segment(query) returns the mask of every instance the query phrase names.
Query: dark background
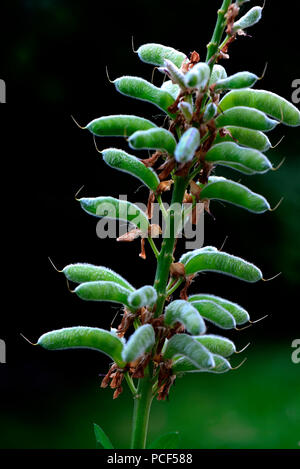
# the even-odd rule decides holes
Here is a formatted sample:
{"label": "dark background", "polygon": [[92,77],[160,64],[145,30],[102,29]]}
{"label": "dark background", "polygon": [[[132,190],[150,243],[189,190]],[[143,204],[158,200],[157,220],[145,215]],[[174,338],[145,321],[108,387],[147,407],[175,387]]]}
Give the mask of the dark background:
{"label": "dark background", "polygon": [[[108,266],[123,275],[137,287],[152,282],[155,271],[150,250],[146,262],[138,258],[139,242],[123,245],[111,240],[100,240],[95,236],[96,220],[83,212],[74,198],[75,191],[84,184],[83,194],[88,196],[128,194],[128,200],[146,202],[147,193],[136,180],[105,167],[94,147],[91,135],[77,128],[71,118],[72,113],[82,126],[97,116],[118,113],[132,113],[152,119],[160,112],[149,104],[131,100],[116,93],[105,74],[106,64],[113,79],[124,74],[138,75],[151,80],[152,67],[140,62],[131,49],[131,36],[136,47],[147,42],[157,42],[177,48],[187,53],[197,49],[203,59],[215,22],[219,1],[204,2],[111,2],[31,1],[7,2],[6,19],[7,28],[1,39],[1,77],[7,83],[7,104],[0,109],[2,153],[2,310],[0,336],[7,344],[7,364],[0,364],[0,448],[95,448],[91,424],[94,420],[105,428],[119,447],[128,447],[131,404],[127,391],[116,401],[112,401],[110,390],[99,390],[100,374],[106,371],[109,360],[90,351],[52,353],[32,347],[20,337],[20,332],[33,341],[48,330],[80,324],[108,328],[117,309],[107,304],[84,303],[68,292],[63,277],[54,271],[48,260],[49,255],[60,269],[68,263],[82,261]],[[275,166],[285,156],[286,161],[279,171],[251,178],[219,168],[215,172],[246,184],[252,189],[263,194],[273,207],[282,196],[284,200],[278,211],[257,216],[232,206],[215,203],[210,207],[216,219],[205,218],[205,243],[220,247],[227,235],[226,251],[244,258],[260,266],[266,278],[282,272],[280,277],[269,283],[247,284],[216,274],[200,275],[191,288],[192,292],[207,291],[238,302],[250,312],[253,320],[269,313],[267,320],[245,331],[227,334],[241,347],[251,340],[251,347],[241,356],[233,358],[234,364],[247,355],[249,360],[239,371],[220,376],[200,375],[185,378],[172,390],[169,403],[155,403],[149,436],[165,431],[180,430],[184,448],[295,448],[300,440],[299,367],[291,362],[292,340],[300,337],[299,292],[300,253],[299,128],[278,127],[269,137],[274,144],[285,134],[284,142],[267,154]],[[267,74],[257,87],[271,90],[291,101],[292,81],[299,77],[298,16],[294,10],[269,0],[263,13],[263,20],[248,32],[253,37],[241,37],[230,49],[230,60],[222,63],[230,74],[242,70],[249,70],[260,75],[268,61]],[[98,140],[99,147],[116,146],[127,149],[123,139],[103,139]],[[161,76],[154,75],[154,83],[160,85]],[[155,121],[160,124],[163,120],[158,116]]]}

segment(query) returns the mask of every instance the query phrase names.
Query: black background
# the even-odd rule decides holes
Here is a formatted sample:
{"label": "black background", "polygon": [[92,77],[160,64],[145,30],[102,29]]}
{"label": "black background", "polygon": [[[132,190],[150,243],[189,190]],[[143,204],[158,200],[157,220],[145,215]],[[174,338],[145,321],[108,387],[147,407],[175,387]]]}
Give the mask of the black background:
{"label": "black background", "polygon": [[[215,20],[219,1],[201,2],[192,0],[188,2],[111,2],[31,1],[7,2],[7,22],[9,26],[2,38],[1,63],[1,78],[7,83],[7,104],[0,109],[1,126],[2,258],[1,319],[0,336],[7,343],[7,365],[0,365],[1,406],[12,412],[27,416],[37,422],[47,418],[56,405],[58,390],[63,389],[66,395],[73,386],[80,386],[88,379],[98,380],[97,374],[104,371],[98,356],[85,355],[74,362],[69,353],[57,355],[32,347],[20,337],[19,332],[34,341],[47,330],[74,325],[109,326],[114,313],[108,304],[84,303],[68,292],[63,276],[54,271],[48,260],[49,255],[59,268],[71,262],[83,261],[111,267],[137,286],[152,282],[154,271],[150,249],[146,262],[138,258],[139,242],[123,245],[111,240],[99,240],[95,234],[96,220],[83,213],[73,196],[84,183],[83,195],[89,196],[127,194],[129,200],[146,202],[146,189],[135,192],[139,184],[134,180],[105,167],[96,151],[90,134],[77,128],[71,118],[72,113],[82,126],[95,117],[116,113],[132,113],[149,118],[160,113],[149,104],[130,100],[117,94],[105,75],[106,64],[112,78],[126,74],[139,75],[151,80],[152,67],[140,62],[131,49],[132,35],[136,47],[146,42],[156,42],[172,46],[188,53],[197,49],[203,60]],[[225,296],[245,306],[252,314],[253,319],[270,313],[268,320],[245,332],[244,338],[254,341],[285,340],[288,346],[300,330],[298,299],[299,265],[294,266],[293,251],[299,260],[299,243],[284,249],[280,221],[289,216],[299,219],[299,206],[283,205],[278,212],[256,216],[234,207],[215,204],[213,211],[216,221],[206,216],[205,243],[219,246],[229,236],[224,249],[259,265],[267,278],[272,276],[290,264],[290,272],[271,282],[251,285],[214,274],[202,276],[192,288]],[[241,37],[230,49],[231,60],[226,65],[228,74],[245,69],[261,75],[267,60],[268,70],[260,87],[274,91],[290,100],[293,80],[299,76],[298,25],[299,17],[289,4],[267,1],[263,21],[248,33],[254,37]],[[291,148],[299,157],[299,129],[279,128],[272,137],[273,144],[282,134],[286,135],[284,150]],[[276,176],[279,183],[272,195],[271,206],[286,192],[287,177],[283,182]],[[262,175],[248,184],[268,197],[268,184],[264,185]],[[98,139],[99,147],[114,146],[127,147],[122,139]],[[153,82],[159,84],[160,77],[156,75]],[[288,263],[282,252],[289,252]],[[279,151],[276,163],[283,155]],[[298,180],[300,173],[291,175]]]}

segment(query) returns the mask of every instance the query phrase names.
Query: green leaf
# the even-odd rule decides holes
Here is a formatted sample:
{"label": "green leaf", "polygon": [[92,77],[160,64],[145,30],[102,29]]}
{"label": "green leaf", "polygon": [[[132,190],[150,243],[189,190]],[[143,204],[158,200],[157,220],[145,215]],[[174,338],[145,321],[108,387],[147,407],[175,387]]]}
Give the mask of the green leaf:
{"label": "green leaf", "polygon": [[171,432],[161,436],[151,443],[148,447],[148,449],[179,449],[180,447],[180,437],[178,432]]}
{"label": "green leaf", "polygon": [[114,447],[108,437],[100,426],[94,423],[94,431],[97,444],[98,445],[99,445],[101,449],[114,449]]}

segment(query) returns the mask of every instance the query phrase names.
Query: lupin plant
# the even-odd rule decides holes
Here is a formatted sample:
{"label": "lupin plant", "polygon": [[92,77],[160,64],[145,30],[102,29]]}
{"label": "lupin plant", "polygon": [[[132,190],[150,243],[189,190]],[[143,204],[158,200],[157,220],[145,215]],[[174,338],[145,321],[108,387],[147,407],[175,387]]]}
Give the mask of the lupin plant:
{"label": "lupin plant", "polygon": [[[82,300],[120,303],[123,309],[122,320],[116,329],[107,330],[89,327],[73,327],[49,332],[39,337],[38,344],[49,350],[73,348],[91,348],[108,355],[113,361],[101,384],[103,388],[110,386],[114,391],[113,397],[117,398],[122,392],[124,381],[129,386],[134,402],[131,448],[145,448],[152,399],[165,400],[177,376],[192,372],[224,373],[233,369],[228,359],[236,350],[234,343],[225,337],[207,333],[208,322],[222,329],[229,330],[251,322],[247,311],[237,304],[212,294],[202,293],[188,295],[188,287],[200,271],[216,272],[234,277],[243,281],[253,283],[264,278],[261,270],[245,260],[211,246],[204,247],[178,255],[175,250],[179,231],[177,219],[185,218],[184,203],[190,203],[190,215],[195,223],[194,213],[197,203],[202,203],[208,213],[210,201],[216,199],[231,203],[255,213],[263,213],[271,209],[265,198],[237,182],[212,175],[216,165],[223,165],[246,175],[262,174],[272,169],[272,164],[264,154],[271,146],[266,133],[281,123],[291,126],[300,126],[300,114],[297,108],[281,97],[271,92],[252,88],[259,78],[255,74],[245,71],[229,76],[219,61],[227,57],[230,44],[261,19],[262,7],[255,6],[238,19],[242,1],[224,0],[219,10],[213,36],[207,47],[206,61],[201,62],[199,54],[194,51],[189,57],[173,48],[153,43],[140,46],[136,53],[142,61],[155,66],[165,77],[160,87],[136,76],[124,76],[113,81],[117,90],[124,95],[152,103],[166,114],[163,128],[144,118],[131,115],[113,115],[97,118],[84,127],[97,137],[112,136],[126,137],[131,150],[154,150],[150,157],[144,160],[116,148],[109,148],[101,151],[104,163],[138,178],[150,191],[147,213],[133,203],[107,196],[77,199],[86,212],[97,217],[105,217],[113,207],[114,218],[131,222],[135,227],[118,240],[131,241],[140,237],[142,244],[141,257],[145,257],[144,243],[148,240],[156,258],[157,268],[153,284],[136,288],[121,276],[106,267],[83,264],[68,264],[62,271],[68,281],[79,284],[73,292]],[[159,249],[153,240],[161,231],[161,226],[151,224],[151,207],[157,199],[168,230],[164,235]],[[101,428],[96,425],[95,432],[98,443],[105,448],[114,448]],[[171,436],[160,438],[148,448],[168,448]],[[172,192],[171,206],[167,211],[161,199],[166,190]],[[173,299],[172,294],[181,286],[179,299]]]}

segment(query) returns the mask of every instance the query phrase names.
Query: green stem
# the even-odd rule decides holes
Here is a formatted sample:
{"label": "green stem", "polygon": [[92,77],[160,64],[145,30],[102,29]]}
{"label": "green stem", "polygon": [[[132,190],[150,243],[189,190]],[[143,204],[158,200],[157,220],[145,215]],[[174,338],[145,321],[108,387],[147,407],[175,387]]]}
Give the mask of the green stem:
{"label": "green stem", "polygon": [[211,71],[217,57],[213,58],[215,57],[218,51],[219,45],[221,41],[224,30],[226,25],[225,16],[232,1],[233,0],[224,0],[221,7],[218,11],[218,16],[216,25],[213,34],[211,41],[207,47],[207,51],[206,62],[210,64]]}
{"label": "green stem", "polygon": [[174,285],[172,288],[167,291],[167,296],[171,295],[182,283],[184,279],[182,278],[180,278]]}
{"label": "green stem", "polygon": [[166,220],[168,216],[167,212],[162,201],[161,195],[160,194],[156,196],[161,210],[164,218]]}
{"label": "green stem", "polygon": [[154,253],[156,258],[158,258],[159,254],[159,253],[158,249],[157,249],[155,244],[152,238],[149,235],[148,240],[150,245]]}
{"label": "green stem", "polygon": [[167,295],[166,290],[170,267],[173,260],[173,253],[176,236],[175,217],[178,217],[179,213],[175,214],[171,207],[179,203],[181,208],[187,182],[184,178],[175,176],[175,181],[171,204],[168,214],[166,226],[167,234],[164,239],[161,246],[161,250],[159,255],[155,279],[154,288],[156,289],[158,298],[156,306],[155,316],[157,317],[162,314],[165,301]]}
{"label": "green stem", "polygon": [[137,394],[137,390],[134,385],[133,381],[128,372],[127,372],[123,374],[125,375],[124,376],[127,382],[129,388],[133,395],[134,396],[138,395]]}
{"label": "green stem", "polygon": [[153,384],[150,378],[149,374],[149,370],[147,367],[145,371],[145,376],[143,379],[139,379],[137,394],[134,400],[133,424],[132,431],[131,449],[144,449],[146,446],[146,442],[148,429],[148,425],[151,405],[153,398],[152,388]]}

